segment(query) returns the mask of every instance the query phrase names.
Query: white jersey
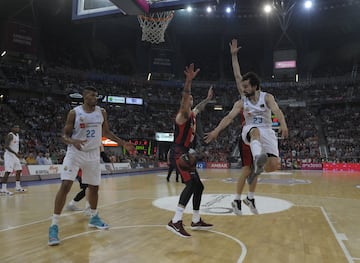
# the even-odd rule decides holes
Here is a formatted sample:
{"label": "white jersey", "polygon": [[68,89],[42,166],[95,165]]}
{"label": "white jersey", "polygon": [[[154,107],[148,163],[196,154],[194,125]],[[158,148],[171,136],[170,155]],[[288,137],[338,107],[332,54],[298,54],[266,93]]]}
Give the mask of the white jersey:
{"label": "white jersey", "polygon": [[248,125],[254,127],[264,127],[271,128],[272,126],[271,110],[267,107],[265,100],[266,94],[268,93],[264,92],[260,92],[259,99],[255,105],[246,97],[244,99],[244,107],[243,111],[245,119],[245,125]]}
{"label": "white jersey", "polygon": [[[103,115],[99,106],[96,106],[94,111],[90,113],[84,112],[82,105],[81,105],[74,108],[76,116],[75,117],[74,129],[71,138],[76,139],[82,140],[86,140],[81,149],[83,151],[90,151],[95,149],[99,149],[101,144],[102,134],[102,125],[104,120]],[[72,147],[72,145],[68,145],[68,147]]]}
{"label": "white jersey", "polygon": [[[9,147],[13,152],[18,153],[19,151],[19,135],[17,134],[12,133],[14,132],[10,132],[9,135],[12,135],[12,139],[9,143]],[[12,153],[7,150],[6,151],[8,152],[12,154]]]}

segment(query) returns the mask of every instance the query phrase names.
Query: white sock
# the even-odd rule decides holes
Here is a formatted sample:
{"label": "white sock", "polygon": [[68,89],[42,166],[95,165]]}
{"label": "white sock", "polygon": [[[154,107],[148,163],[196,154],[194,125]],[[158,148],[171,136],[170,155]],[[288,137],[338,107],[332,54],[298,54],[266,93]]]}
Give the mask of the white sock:
{"label": "white sock", "polygon": [[241,194],[236,194],[234,200],[241,200]]}
{"label": "white sock", "polygon": [[89,209],[90,208],[90,204],[89,204],[88,200],[86,200],[85,207],[85,209]]}
{"label": "white sock", "polygon": [[257,140],[252,140],[250,144],[250,146],[253,158],[256,158],[254,157],[260,155],[262,151],[262,147],[260,142]]}
{"label": "white sock", "polygon": [[199,210],[193,210],[192,222],[194,223],[198,223],[200,220],[200,215]]}
{"label": "white sock", "polygon": [[175,215],[174,216],[172,220],[173,223],[175,223],[181,220],[182,220],[183,212],[185,208],[178,206],[176,209]]}
{"label": "white sock", "polygon": [[53,225],[58,225],[58,223],[60,215],[58,214],[53,214],[52,219],[51,227]]}
{"label": "white sock", "polygon": [[6,183],[2,183],[2,191],[7,191],[7,184]]}
{"label": "white sock", "polygon": [[98,214],[98,213],[97,209],[90,209],[90,216],[92,217]]}
{"label": "white sock", "polygon": [[16,181],[16,189],[20,189],[21,187],[20,181]]}
{"label": "white sock", "polygon": [[247,194],[248,199],[254,199],[254,192],[248,192],[248,196]]}

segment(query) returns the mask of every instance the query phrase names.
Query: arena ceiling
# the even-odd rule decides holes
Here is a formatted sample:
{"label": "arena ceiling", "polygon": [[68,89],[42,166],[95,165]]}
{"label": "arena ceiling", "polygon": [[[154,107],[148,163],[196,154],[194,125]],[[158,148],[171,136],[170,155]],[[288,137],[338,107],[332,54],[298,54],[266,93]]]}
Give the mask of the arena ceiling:
{"label": "arena ceiling", "polygon": [[[264,46],[268,46],[267,50],[271,53],[282,40],[291,47],[293,43],[299,51],[304,50],[309,53],[329,49],[330,51],[335,48],[341,51],[336,56],[360,58],[360,0],[314,0],[313,10],[304,10],[300,0],[283,0],[291,1],[296,4],[284,37],[277,16],[271,15],[266,15],[261,11],[265,0],[236,0],[234,13],[228,15],[223,12],[222,5],[235,2],[228,0],[223,0],[215,12],[209,15],[202,10],[195,10],[192,14],[182,11],[177,11],[167,30],[167,34],[172,40],[180,43],[184,53],[194,58],[198,52],[208,57],[219,51],[228,52],[227,44],[233,36],[239,39],[245,53],[253,54],[257,52],[264,54]],[[125,16],[102,17],[94,20],[75,22],[71,20],[72,5],[70,0],[13,0],[9,1],[0,1],[0,23],[4,24],[8,21],[14,20],[32,25],[38,29],[39,35],[43,43],[70,45],[76,45],[81,42],[86,45],[90,39],[95,40],[110,49],[130,49],[140,42],[141,32],[136,16]]]}

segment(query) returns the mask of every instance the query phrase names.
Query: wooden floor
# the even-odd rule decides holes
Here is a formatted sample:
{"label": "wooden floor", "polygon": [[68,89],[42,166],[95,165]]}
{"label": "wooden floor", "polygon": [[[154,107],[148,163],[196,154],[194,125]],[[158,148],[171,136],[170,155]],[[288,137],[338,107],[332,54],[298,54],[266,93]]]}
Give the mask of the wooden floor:
{"label": "wooden floor", "polygon": [[[112,227],[106,231],[90,230],[87,225],[89,219],[80,212],[72,212],[64,211],[59,224],[61,244],[53,248],[47,245],[48,231],[54,200],[59,184],[55,183],[27,186],[28,192],[10,197],[0,196],[0,262],[129,262],[133,263],[202,262],[210,263],[245,262],[287,263],[322,262],[360,262],[360,188],[360,174],[343,172],[311,172],[291,171],[260,175],[256,197],[264,201],[257,203],[260,214],[238,216],[220,213],[201,216],[205,221],[214,223],[213,231],[191,231],[189,227],[191,220],[191,214],[185,214],[184,222],[192,237],[188,239],[183,239],[166,230],[165,226],[172,217],[175,212],[154,206],[152,201],[170,196],[177,196],[183,188],[182,184],[172,181],[168,184],[165,179],[165,170],[157,173],[115,176],[103,178],[99,200],[100,216]],[[239,170],[199,170],[205,186],[204,194],[221,201],[225,197],[232,199]],[[283,200],[293,205],[284,211],[263,213],[267,207],[273,207],[273,200]],[[75,183],[68,199],[74,196],[79,189]],[[174,202],[169,208],[175,208],[177,198],[173,198]],[[229,201],[226,206],[231,207]]]}

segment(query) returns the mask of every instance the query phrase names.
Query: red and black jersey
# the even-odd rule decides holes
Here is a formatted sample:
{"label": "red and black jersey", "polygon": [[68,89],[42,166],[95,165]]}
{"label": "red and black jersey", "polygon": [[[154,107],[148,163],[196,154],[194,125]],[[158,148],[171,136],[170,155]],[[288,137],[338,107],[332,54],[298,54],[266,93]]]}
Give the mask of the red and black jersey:
{"label": "red and black jersey", "polygon": [[186,152],[189,150],[190,146],[193,141],[195,136],[196,126],[196,121],[195,116],[193,112],[191,112],[189,119],[184,123],[180,125],[175,122],[175,129],[174,138],[175,136],[174,144],[176,148],[181,148]]}

